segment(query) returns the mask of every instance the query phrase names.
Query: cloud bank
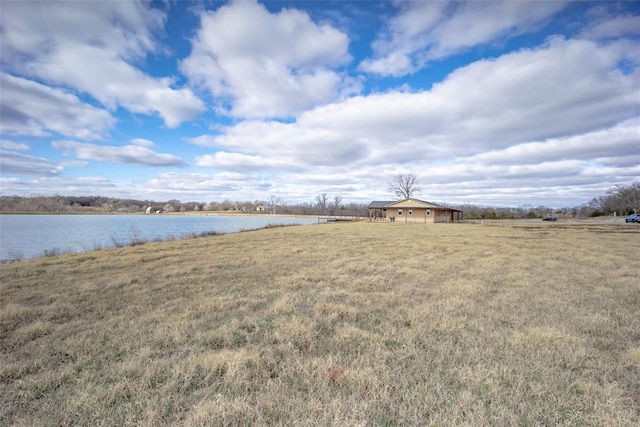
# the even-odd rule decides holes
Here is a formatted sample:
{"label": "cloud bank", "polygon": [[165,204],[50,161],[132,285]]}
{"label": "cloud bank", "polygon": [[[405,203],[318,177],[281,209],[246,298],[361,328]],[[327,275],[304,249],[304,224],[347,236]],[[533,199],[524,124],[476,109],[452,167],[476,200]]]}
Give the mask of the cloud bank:
{"label": "cloud bank", "polygon": [[577,205],[605,193],[608,188],[640,179],[640,79],[639,14],[634,2],[402,2],[260,2],[253,0],[205,3],[124,1],[112,2],[53,2],[6,2],[0,15],[0,133],[3,194],[100,194],[123,197],[193,200],[261,200],[276,195],[287,201],[313,201],[316,194],[325,192],[353,202],[387,198],[387,182],[396,173],[417,173],[426,200],[456,203]]}

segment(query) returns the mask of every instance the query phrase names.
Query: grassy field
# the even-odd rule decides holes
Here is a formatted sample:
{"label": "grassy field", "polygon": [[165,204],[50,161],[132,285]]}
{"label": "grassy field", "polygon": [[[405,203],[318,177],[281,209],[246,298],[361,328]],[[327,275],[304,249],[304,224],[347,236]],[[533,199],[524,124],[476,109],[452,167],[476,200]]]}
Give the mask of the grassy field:
{"label": "grassy field", "polygon": [[280,228],[37,259],[0,266],[1,298],[0,425],[301,425],[560,425],[628,426],[640,424],[640,228],[636,224],[513,223],[439,225],[375,223],[333,224]]}

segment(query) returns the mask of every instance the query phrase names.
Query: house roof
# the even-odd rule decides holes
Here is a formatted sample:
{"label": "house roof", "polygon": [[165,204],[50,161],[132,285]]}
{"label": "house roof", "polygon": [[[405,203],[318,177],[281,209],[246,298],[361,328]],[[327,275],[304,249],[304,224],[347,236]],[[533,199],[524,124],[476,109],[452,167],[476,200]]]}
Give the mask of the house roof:
{"label": "house roof", "polygon": [[460,211],[460,210],[434,203],[413,198],[408,198],[403,200],[397,201],[374,201],[369,204],[369,208],[384,208],[398,206],[396,207],[411,208],[423,208],[444,209],[454,211]]}
{"label": "house roof", "polygon": [[380,209],[382,208],[386,208],[386,206],[394,202],[392,201],[372,201],[368,206],[368,208],[376,208]]}

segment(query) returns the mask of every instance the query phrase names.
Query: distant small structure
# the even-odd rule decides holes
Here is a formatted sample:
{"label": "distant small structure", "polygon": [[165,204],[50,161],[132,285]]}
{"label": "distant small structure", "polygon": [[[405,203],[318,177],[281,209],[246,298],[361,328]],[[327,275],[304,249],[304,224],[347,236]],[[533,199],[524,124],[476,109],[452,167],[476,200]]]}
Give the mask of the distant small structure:
{"label": "distant small structure", "polygon": [[162,211],[157,208],[152,207],[154,206],[150,206],[145,209],[145,214],[158,214],[163,213]]}

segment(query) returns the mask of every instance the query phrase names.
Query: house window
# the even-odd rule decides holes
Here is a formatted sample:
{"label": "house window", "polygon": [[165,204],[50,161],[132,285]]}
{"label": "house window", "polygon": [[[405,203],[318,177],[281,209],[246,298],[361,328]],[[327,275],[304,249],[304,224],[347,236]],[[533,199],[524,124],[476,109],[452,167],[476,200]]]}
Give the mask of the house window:
{"label": "house window", "polygon": [[403,209],[398,209],[398,216],[402,216],[403,214]]}
{"label": "house window", "polygon": [[412,215],[413,213],[413,212],[411,208],[408,212],[408,215]]}
{"label": "house window", "polygon": [[431,210],[429,209],[426,210],[426,215],[429,216],[430,216],[431,212]]}

